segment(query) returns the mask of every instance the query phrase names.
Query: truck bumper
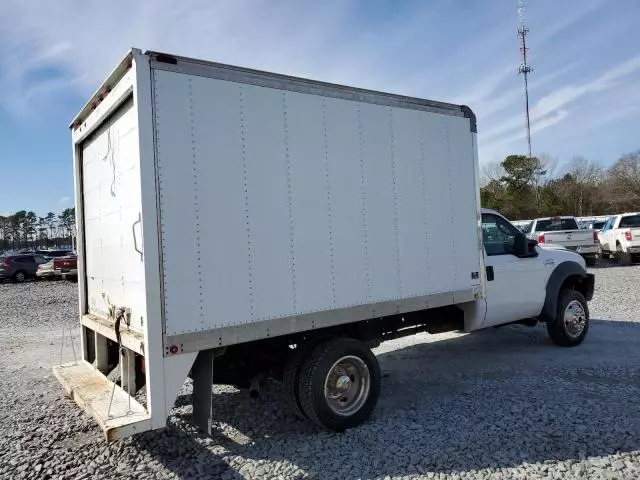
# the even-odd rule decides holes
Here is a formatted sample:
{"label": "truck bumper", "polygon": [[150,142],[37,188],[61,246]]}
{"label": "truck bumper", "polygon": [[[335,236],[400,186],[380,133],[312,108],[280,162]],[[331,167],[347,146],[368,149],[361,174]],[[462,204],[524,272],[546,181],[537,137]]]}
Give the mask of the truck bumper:
{"label": "truck bumper", "polygon": [[598,247],[599,246],[596,245],[592,246],[578,246],[575,251],[580,254],[583,255],[587,256],[592,255],[596,255],[598,252]]}

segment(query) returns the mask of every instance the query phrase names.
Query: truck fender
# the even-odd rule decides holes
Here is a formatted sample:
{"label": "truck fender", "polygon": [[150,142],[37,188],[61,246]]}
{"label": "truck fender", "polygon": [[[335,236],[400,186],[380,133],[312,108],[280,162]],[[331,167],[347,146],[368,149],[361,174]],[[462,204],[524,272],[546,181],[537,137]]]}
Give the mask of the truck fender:
{"label": "truck fender", "polygon": [[558,264],[551,274],[547,282],[545,302],[541,313],[538,319],[544,322],[551,321],[556,317],[557,307],[559,298],[560,290],[567,279],[572,276],[580,276],[585,282],[587,280],[585,298],[590,301],[593,291],[593,276],[587,273],[579,264],[569,261]]}

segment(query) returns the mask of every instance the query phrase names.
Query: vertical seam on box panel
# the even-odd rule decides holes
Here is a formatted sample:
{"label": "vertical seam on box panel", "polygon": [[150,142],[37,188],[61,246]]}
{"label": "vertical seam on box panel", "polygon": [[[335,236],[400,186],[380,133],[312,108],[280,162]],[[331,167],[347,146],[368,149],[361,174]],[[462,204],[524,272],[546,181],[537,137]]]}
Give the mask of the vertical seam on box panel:
{"label": "vertical seam on box panel", "polygon": [[332,303],[335,307],[337,301],[336,296],[335,270],[334,255],[333,223],[332,212],[331,190],[330,171],[328,149],[327,117],[326,104],[326,98],[323,97],[321,101],[322,113],[324,152],[325,183],[327,196],[328,222],[329,255],[330,269],[330,285],[332,293]]}
{"label": "vertical seam on box panel", "polygon": [[248,178],[246,128],[244,114],[244,107],[243,84],[238,84],[239,94],[239,112],[242,154],[243,187],[244,191],[245,215],[245,224],[247,237],[248,269],[248,290],[250,315],[253,320],[255,314],[255,302],[253,280],[253,255],[252,240],[250,224],[249,206],[248,185]]}
{"label": "vertical seam on box panel", "polygon": [[202,259],[201,241],[200,234],[200,219],[199,192],[198,177],[196,137],[195,132],[195,121],[193,101],[193,93],[192,78],[188,76],[188,92],[189,104],[190,128],[192,159],[193,190],[195,225],[196,258],[197,264],[198,288],[200,317],[200,323],[204,328],[204,308]]}
{"label": "vertical seam on box panel", "polygon": [[371,301],[371,278],[369,262],[368,235],[368,227],[366,205],[366,186],[364,160],[363,135],[361,104],[357,102],[357,116],[358,126],[359,148],[360,171],[361,177],[361,199],[362,207],[361,211],[362,219],[362,230],[364,246],[365,268],[365,272],[367,283],[367,299]]}
{"label": "vertical seam on box panel", "polygon": [[445,126],[445,140],[447,152],[448,183],[449,187],[448,191],[449,195],[448,203],[449,205],[449,215],[451,226],[450,232],[452,232],[451,239],[453,262],[452,260],[453,280],[454,284],[452,288],[454,298],[452,299],[455,303],[455,288],[457,284],[457,272],[456,265],[457,261],[456,252],[456,234],[454,228],[454,221],[453,202],[451,161],[452,161],[451,155],[449,126]]}
{"label": "vertical seam on box panel", "polygon": [[427,213],[428,209],[428,197],[426,185],[425,160],[424,151],[424,144],[423,129],[424,117],[423,112],[419,112],[420,119],[418,125],[420,156],[420,172],[422,192],[423,208],[423,220],[425,244],[425,273],[427,277],[427,285],[430,289],[431,274],[429,266],[429,253],[430,255],[429,245],[430,237],[429,239],[428,217]]}
{"label": "vertical seam on box panel", "polygon": [[159,102],[159,88],[157,76],[153,70],[153,102],[155,107],[153,111],[155,129],[155,145],[157,169],[158,196],[160,224],[159,228],[162,260],[162,278],[163,300],[165,319],[165,330],[167,330],[169,317],[168,298],[166,280],[167,276],[166,265],[166,253],[167,251],[164,230],[165,225],[164,208],[163,182],[160,141]]}
{"label": "vertical seam on box panel", "polygon": [[[151,112],[153,125],[152,132],[154,155],[153,164],[154,168],[156,196],[155,203],[157,213],[156,220],[156,230],[158,234],[159,264],[160,264],[159,273],[160,302],[161,320],[160,318],[162,334],[166,332],[166,315],[165,294],[166,288],[165,284],[164,265],[164,236],[162,230],[162,207],[160,197],[161,193],[160,182],[160,173],[158,164],[159,148],[157,131],[155,127],[157,106],[156,103],[156,75],[154,69],[150,69],[151,103]],[[140,175],[142,175],[141,166],[140,164]],[[149,321],[147,311],[147,322]]]}
{"label": "vertical seam on box panel", "polygon": [[392,173],[393,208],[396,255],[396,270],[398,285],[398,290],[399,298],[403,298],[403,286],[400,256],[400,246],[399,225],[397,175],[396,167],[395,146],[395,137],[393,115],[393,111],[392,107],[388,107],[389,117],[390,141],[390,149]]}
{"label": "vertical seam on box panel", "polygon": [[295,229],[293,213],[293,209],[292,176],[291,171],[292,167],[290,151],[287,110],[287,92],[283,90],[281,95],[282,101],[284,136],[285,157],[286,163],[286,174],[288,201],[289,225],[290,249],[290,264],[292,281],[293,311],[297,312],[297,295],[296,272],[295,237]]}

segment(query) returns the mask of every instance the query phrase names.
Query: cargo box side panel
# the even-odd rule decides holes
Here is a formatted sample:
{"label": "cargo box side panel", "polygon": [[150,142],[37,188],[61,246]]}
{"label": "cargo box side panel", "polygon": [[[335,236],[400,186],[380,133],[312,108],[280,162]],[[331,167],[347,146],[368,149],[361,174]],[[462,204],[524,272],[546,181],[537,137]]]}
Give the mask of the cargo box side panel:
{"label": "cargo box side panel", "polygon": [[108,318],[109,306],[131,308],[131,327],[143,332],[143,323],[146,316],[143,261],[134,244],[134,231],[141,249],[142,234],[139,220],[141,212],[140,193],[140,177],[136,115],[132,97],[103,122],[104,123],[81,144],[84,211],[85,263],[88,313]]}
{"label": "cargo box side panel", "polygon": [[[479,223],[476,195],[477,189],[474,164],[475,160],[474,141],[469,135],[469,130],[466,123],[463,119],[449,117],[443,122],[446,130],[447,155],[449,159],[449,175],[451,179],[449,194],[449,214],[454,221],[450,222],[450,229],[447,235],[453,246],[452,252],[454,259],[452,265],[455,270],[457,288],[462,288],[466,285],[481,286],[480,271],[483,267],[482,258],[478,254],[481,250],[478,233]],[[479,275],[471,276],[474,271]]]}
{"label": "cargo box side panel", "polygon": [[[480,270],[470,126],[467,118],[343,99],[267,87],[156,69],[153,75],[157,167],[159,176],[165,325],[165,335],[173,336],[289,317],[286,331],[296,331],[296,317],[327,311],[467,290],[480,284],[471,274]],[[265,327],[265,336],[282,334]]]}

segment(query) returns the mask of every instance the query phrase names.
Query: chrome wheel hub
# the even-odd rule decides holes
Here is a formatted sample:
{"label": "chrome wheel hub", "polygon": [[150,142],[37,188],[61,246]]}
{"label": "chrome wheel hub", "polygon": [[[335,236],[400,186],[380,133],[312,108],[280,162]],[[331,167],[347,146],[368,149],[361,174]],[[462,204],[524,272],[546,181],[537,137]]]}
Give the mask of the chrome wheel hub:
{"label": "chrome wheel hub", "polygon": [[328,407],[337,415],[346,416],[352,415],[362,408],[368,398],[371,384],[370,373],[366,363],[358,357],[354,356],[345,356],[336,361],[329,370],[325,380],[324,393]]}
{"label": "chrome wheel hub", "polygon": [[584,330],[587,322],[587,318],[585,310],[580,302],[576,300],[572,300],[567,306],[564,313],[564,322],[567,333],[573,338],[580,336]]}

